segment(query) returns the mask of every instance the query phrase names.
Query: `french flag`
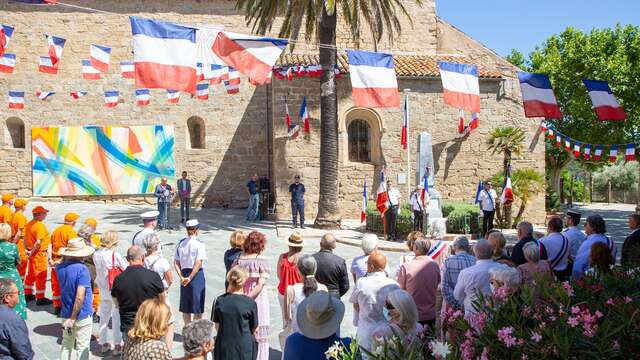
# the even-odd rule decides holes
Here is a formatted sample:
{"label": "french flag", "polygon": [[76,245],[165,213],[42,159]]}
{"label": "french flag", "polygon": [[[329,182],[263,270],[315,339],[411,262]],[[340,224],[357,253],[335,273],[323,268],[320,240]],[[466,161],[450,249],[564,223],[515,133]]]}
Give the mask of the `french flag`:
{"label": "french flag", "polygon": [[583,82],[585,85],[592,101],[593,107],[599,120],[606,121],[608,120],[613,121],[624,121],[626,118],[626,113],[617,100],[606,81],[588,80],[584,79]]}
{"label": "french flag", "polygon": [[180,95],[180,91],[171,89],[167,89],[167,94],[168,102],[171,103],[178,103],[179,101]]}
{"label": "french flag", "polygon": [[225,63],[237,69],[238,71],[251,79],[253,83],[257,85],[271,83],[272,69],[288,43],[286,39],[280,39],[239,34],[228,32],[219,32],[212,46],[212,51]]}
{"label": "french flag", "polygon": [[610,148],[608,159],[609,162],[616,162],[618,153],[617,147],[616,145],[612,145]]}
{"label": "french flag", "polygon": [[480,196],[482,191],[484,187],[483,181],[479,181],[476,192],[475,201],[474,199],[474,204],[479,204],[480,202]]}
{"label": "french flag", "polygon": [[523,100],[525,115],[527,117],[540,117],[562,119],[562,114],[558,105],[548,76],[544,74],[518,72],[518,76],[520,84]]}
{"label": "french flag", "polygon": [[90,61],[92,66],[96,69],[103,73],[107,73],[109,68],[111,48],[93,44],[90,47]]}
{"label": "french flag", "polygon": [[448,245],[448,243],[444,241],[440,240],[438,240],[430,249],[427,254],[432,260],[434,260],[439,256],[440,256],[445,249]]}
{"label": "french flag", "polygon": [[352,88],[352,95],[354,106],[373,108],[400,107],[400,98],[392,54],[365,51],[347,50],[347,55],[349,63],[349,70]]}
{"label": "french flag", "polygon": [[307,72],[309,76],[314,77],[318,77],[322,75],[322,69],[321,65],[317,64],[313,64],[315,65],[309,65],[307,68]]}
{"label": "french flag", "polygon": [[584,160],[590,160],[591,154],[591,145],[589,144],[585,144],[583,156]]}
{"label": "french flag", "polygon": [[547,131],[548,137],[549,139],[553,139],[554,137],[554,130],[550,128],[549,127]]}
{"label": "french flag", "polygon": [[509,176],[507,176],[504,189],[503,190],[500,199],[501,204],[506,205],[507,205],[512,203],[514,199],[511,180]]}
{"label": "french flag", "polygon": [[561,135],[557,134],[556,137],[556,145],[558,148],[559,150],[561,147],[562,139]]}
{"label": "french flag", "polygon": [[581,149],[581,143],[577,141],[574,140],[574,142],[573,153],[576,158],[580,157]]}
{"label": "french flag", "polygon": [[90,60],[82,60],[82,70],[83,78],[85,79],[92,80],[96,80],[101,78],[100,71],[94,67],[93,68],[92,64]]}
{"label": "french flag", "polygon": [[567,136],[565,136],[564,145],[566,151],[570,151],[571,149],[571,139]]}
{"label": "french flag", "polygon": [[208,100],[209,96],[209,84],[207,83],[198,83],[197,86],[196,93],[197,99],[202,100]]}
{"label": "french flag", "polygon": [[287,67],[286,71],[285,72],[285,76],[289,82],[290,81],[293,79],[294,75],[293,67]]}
{"label": "french flag", "polygon": [[37,97],[41,100],[45,101],[49,99],[49,97],[53,96],[55,93],[56,92],[41,91],[39,90],[35,92],[36,96]]}
{"label": "french flag", "polygon": [[105,104],[107,108],[112,108],[117,106],[119,98],[119,91],[107,91],[104,93],[105,99]]}
{"label": "french flag", "polygon": [[53,62],[53,61],[50,57],[46,56],[41,56],[39,59],[39,66],[38,68],[40,72],[50,74],[57,74],[58,69],[57,65],[58,64]]}
{"label": "french flag", "polygon": [[295,67],[295,72],[297,77],[304,77],[307,73],[307,67],[302,65],[299,65]]}
{"label": "french flag", "polygon": [[472,118],[469,124],[469,126],[470,130],[474,130],[478,128],[479,126],[479,114],[476,112],[472,112]]}
{"label": "french flag", "polygon": [[361,207],[361,223],[365,222],[366,220],[367,199],[367,187],[366,180],[364,180],[364,184],[363,191]]}
{"label": "french flag", "polygon": [[480,98],[477,65],[460,64],[441,61],[439,64],[440,73],[444,92],[444,99],[445,103],[457,108],[472,112],[480,112]]}
{"label": "french flag", "polygon": [[8,26],[9,25],[0,24],[0,56],[3,55],[5,51],[9,44],[11,38],[14,31],[14,27]]}
{"label": "french flag", "polygon": [[600,161],[602,156],[603,149],[602,145],[596,145],[595,147],[594,160],[596,161]]}
{"label": "french flag", "polygon": [[196,29],[170,23],[135,17],[130,17],[133,40],[136,88],[154,88],[173,89],[194,94],[196,89],[196,60],[197,56],[196,35]]}
{"label": "french flag", "polygon": [[150,93],[149,89],[137,89],[135,90],[136,104],[138,106],[144,106],[149,105],[150,101]]}
{"label": "french flag", "polygon": [[409,115],[409,110],[408,97],[405,97],[405,99],[403,109],[403,123],[401,131],[401,143],[402,149],[406,150],[408,146],[408,137]]}
{"label": "french flag", "polygon": [[13,73],[16,63],[16,55],[14,54],[4,53],[0,58],[0,72],[7,73]]}
{"label": "french flag", "polygon": [[285,118],[287,129],[291,126],[291,118],[290,113],[289,111],[286,96],[284,100],[285,104]]}
{"label": "french flag", "polygon": [[292,139],[296,139],[298,137],[300,129],[299,125],[291,123],[291,124],[288,125],[288,137]]}
{"label": "french flag", "polygon": [[235,84],[231,84],[229,81],[225,80],[224,83],[225,88],[228,94],[235,94],[239,93],[239,85]]}
{"label": "french flag", "polygon": [[459,112],[458,132],[458,133],[462,134],[465,130],[464,119],[464,110],[460,109]]}
{"label": "french flag", "polygon": [[425,173],[423,177],[423,188],[420,195],[423,206],[425,206],[425,199],[426,199],[428,203],[429,197],[429,183],[428,181],[429,175],[428,171],[425,171]]}
{"label": "french flag", "polygon": [[210,71],[211,73],[209,79],[210,84],[220,84],[223,80],[228,79],[228,74],[229,70],[227,66],[223,65],[213,64],[211,64]]}
{"label": "french flag", "polygon": [[135,67],[134,62],[128,61],[122,61],[120,62],[122,78],[126,78],[135,79]]}
{"label": "french flag", "polygon": [[311,134],[310,133],[310,129],[309,116],[307,105],[306,96],[304,96],[303,101],[301,105],[299,114],[300,120],[303,124],[304,133],[307,135]]}
{"label": "french flag", "polygon": [[386,204],[388,199],[386,186],[385,179],[385,171],[384,166],[380,173],[380,182],[377,191],[376,206],[384,220],[384,215],[388,208]]}
{"label": "french flag", "polygon": [[70,92],[70,96],[74,99],[79,99],[87,95],[89,93],[85,91],[73,91],[75,92]]}
{"label": "french flag", "polygon": [[196,81],[199,82],[205,79],[204,76],[203,64],[199,62],[196,65]]}
{"label": "french flag", "polygon": [[635,144],[631,143],[633,144],[629,144],[626,146],[625,155],[625,160],[630,161],[632,161],[636,159],[636,154],[635,156],[636,150]]}
{"label": "french flag", "polygon": [[24,102],[25,104],[24,96],[24,92],[14,91],[9,91],[9,103],[8,108],[11,109],[24,109]]}
{"label": "french flag", "polygon": [[228,80],[229,84],[234,85],[239,85],[240,83],[240,72],[236,69],[232,67],[228,67]]}
{"label": "french flag", "polygon": [[45,35],[49,47],[48,54],[54,65],[61,59],[63,49],[66,43],[66,39],[46,34]]}

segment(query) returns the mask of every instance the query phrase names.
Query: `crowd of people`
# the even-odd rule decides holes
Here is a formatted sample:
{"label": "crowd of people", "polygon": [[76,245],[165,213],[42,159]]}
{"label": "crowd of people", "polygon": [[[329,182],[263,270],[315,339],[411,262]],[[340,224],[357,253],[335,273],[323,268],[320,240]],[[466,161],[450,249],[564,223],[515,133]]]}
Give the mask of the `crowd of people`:
{"label": "crowd of people", "polygon": [[[348,269],[345,259],[334,253],[337,238],[329,232],[322,237],[319,251],[306,255],[303,234],[294,231],[287,240],[288,251],[279,256],[275,270],[264,255],[268,240],[263,233],[234,231],[230,237],[230,248],[221,256],[226,268],[225,292],[211,303],[211,320],[204,319],[206,286],[204,271],[208,261],[204,242],[199,236],[199,222],[195,219],[185,220],[186,235],[175,247],[173,259],[164,258],[156,229],[159,212],[155,211],[142,214],[144,229],[134,235],[125,257],[118,253],[119,233],[110,230],[96,236],[96,219],[86,219],[75,233],[79,216],[71,212],[65,215],[63,224],[50,234],[43,222],[49,212],[41,206],[33,207],[31,222],[22,213],[28,201],[4,194],[0,216],[0,357],[31,360],[34,356],[26,323],[26,302],[35,301],[37,306],[52,304],[61,321],[62,335],[60,359],[88,359],[94,320],[99,323],[98,340],[101,352],[128,359],[172,359],[174,332],[182,333],[185,359],[205,358],[209,352],[217,359],[269,359],[269,336],[278,330],[283,359],[326,359],[325,352],[337,342],[348,347],[352,340],[344,335],[354,335],[361,348],[372,352],[386,339],[399,334],[407,343],[416,340],[426,331],[437,335],[442,314],[451,309],[461,309],[467,317],[477,312],[474,304],[480,294],[488,294],[505,287],[535,286],[534,279],[541,276],[563,280],[578,279],[586,274],[608,272],[615,262],[617,251],[615,243],[607,236],[605,220],[597,215],[587,216],[583,232],[579,229],[581,214],[570,210],[564,217],[552,216],[547,220],[547,234],[539,239],[534,238],[533,224],[523,220],[517,227],[518,241],[511,249],[507,248],[504,234],[494,228],[472,245],[464,235],[449,243],[444,240],[445,224],[437,221],[431,225],[429,236],[415,230],[406,237],[407,252],[397,264],[389,264],[387,257],[378,248],[378,236],[365,233],[361,243],[363,255],[354,258]],[[630,234],[622,248],[622,264],[640,266],[640,213],[629,215]],[[167,291],[173,286],[180,286],[179,308],[184,326],[179,330]],[[276,297],[279,303],[283,320],[281,329],[272,329],[270,304]],[[340,334],[343,321],[352,321],[357,330],[355,334]],[[53,299],[45,299],[45,284],[50,267]],[[266,284],[274,273],[279,284],[273,291]],[[353,319],[344,320],[346,306],[353,307]],[[350,288],[350,278],[354,281],[351,295],[345,297]]]}

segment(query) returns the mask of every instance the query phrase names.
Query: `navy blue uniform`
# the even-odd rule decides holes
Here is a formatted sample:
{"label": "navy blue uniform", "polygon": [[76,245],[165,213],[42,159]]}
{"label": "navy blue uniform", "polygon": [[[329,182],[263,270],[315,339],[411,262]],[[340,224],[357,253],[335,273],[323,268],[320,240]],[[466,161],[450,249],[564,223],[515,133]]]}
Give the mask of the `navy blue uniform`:
{"label": "navy blue uniform", "polygon": [[300,225],[304,226],[305,219],[304,212],[304,198],[305,188],[302,183],[294,183],[289,186],[289,191],[291,194],[292,221],[294,226],[298,225],[297,224],[297,217],[299,213],[300,219]]}

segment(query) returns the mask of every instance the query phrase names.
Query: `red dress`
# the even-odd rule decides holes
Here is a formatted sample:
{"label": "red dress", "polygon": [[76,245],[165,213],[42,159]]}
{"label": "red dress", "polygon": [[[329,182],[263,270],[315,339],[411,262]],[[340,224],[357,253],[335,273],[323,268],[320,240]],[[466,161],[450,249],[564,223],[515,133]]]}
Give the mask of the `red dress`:
{"label": "red dress", "polygon": [[288,258],[288,253],[282,254],[282,259],[280,263],[281,268],[279,270],[280,277],[280,281],[278,285],[278,292],[284,296],[287,286],[302,282],[302,277],[298,271],[296,263],[291,263]]}

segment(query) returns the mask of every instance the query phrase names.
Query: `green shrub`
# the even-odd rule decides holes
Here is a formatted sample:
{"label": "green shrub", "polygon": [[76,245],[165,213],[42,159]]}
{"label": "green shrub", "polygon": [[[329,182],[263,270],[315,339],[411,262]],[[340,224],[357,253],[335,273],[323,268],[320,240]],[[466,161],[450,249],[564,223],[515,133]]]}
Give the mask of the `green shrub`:
{"label": "green shrub", "polygon": [[[446,224],[448,233],[477,234],[480,230],[478,219],[480,212],[478,205],[463,203],[445,203],[442,208],[443,210],[443,216],[447,217]],[[445,206],[447,208],[447,212],[445,216]]]}
{"label": "green shrub", "polygon": [[[412,215],[413,215],[410,204],[405,203],[401,205],[400,212],[397,218],[397,232],[399,237],[404,238],[413,230],[413,220]],[[366,213],[367,217],[366,224],[366,230],[374,233],[383,234],[384,230],[383,223],[379,212],[376,207],[376,204],[372,202],[368,206]],[[425,232],[426,230],[426,223],[425,225]]]}

